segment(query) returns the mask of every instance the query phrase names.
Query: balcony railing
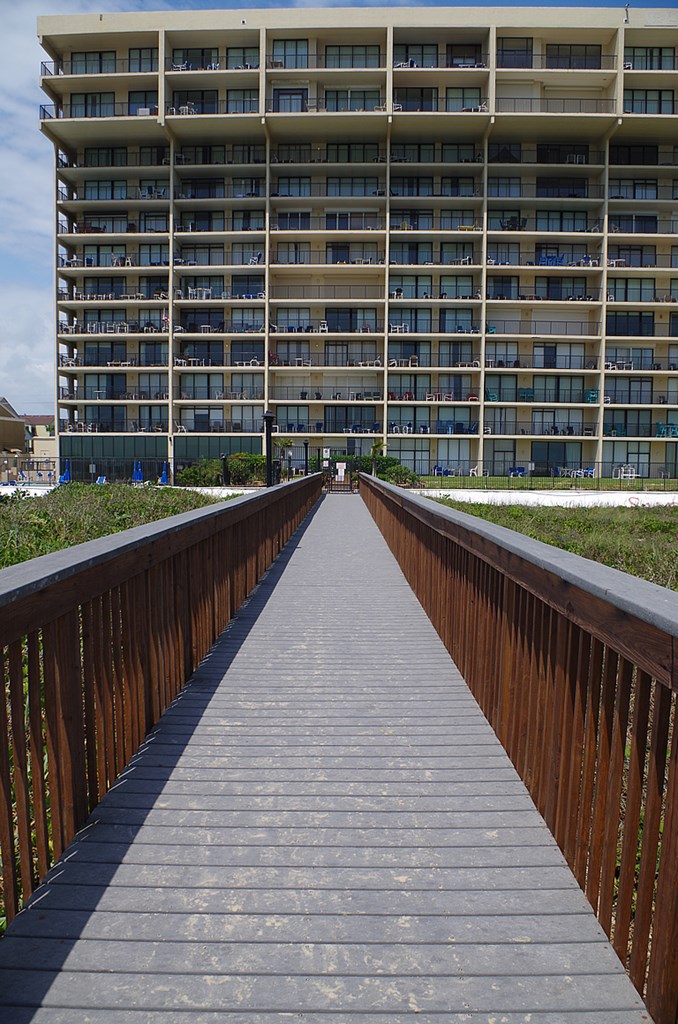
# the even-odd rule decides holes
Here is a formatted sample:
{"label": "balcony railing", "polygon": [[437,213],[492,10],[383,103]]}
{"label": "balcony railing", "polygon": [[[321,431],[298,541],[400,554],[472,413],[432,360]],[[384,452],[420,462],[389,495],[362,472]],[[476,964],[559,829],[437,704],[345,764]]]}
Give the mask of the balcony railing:
{"label": "balcony railing", "polygon": [[[165,418],[151,422],[140,419],[124,418],[117,417],[114,419],[102,421],[82,419],[67,420],[59,429],[63,433],[168,433],[168,422]],[[123,411],[122,407],[116,405],[115,410]]]}
{"label": "balcony railing", "polygon": [[339,284],[313,285],[289,284],[291,285],[273,285],[270,290],[270,296],[272,300],[302,299],[316,299],[321,301],[338,300],[368,300],[383,299],[383,286],[377,285],[343,285]]}
{"label": "balcony railing", "polygon": [[518,319],[503,320],[493,319],[487,323],[486,334],[566,336],[597,336],[602,332],[599,324],[576,321],[533,320],[529,322],[522,321]]}
{"label": "balcony railing", "polygon": [[349,253],[343,251],[334,253],[323,250],[293,251],[284,251],[279,254],[273,253],[270,259],[271,264],[288,266],[305,265],[326,265],[330,266],[347,265],[359,265],[384,263],[384,254],[383,250],[353,248]]}
{"label": "balcony railing", "polygon": [[449,98],[435,98],[418,102],[410,99],[395,91],[392,107],[394,113],[425,112],[460,113],[489,113],[488,97],[473,98],[466,100],[461,100]]}
{"label": "balcony railing", "polygon": [[497,96],[496,101],[496,112],[535,113],[573,114],[582,113],[614,113],[616,106],[615,99],[578,97],[565,98],[541,97],[534,98]]}
{"label": "balcony railing", "polygon": [[674,200],[678,199],[678,188],[673,185],[659,185],[655,188],[649,189],[634,188],[633,186],[623,187],[616,186],[610,183],[609,201],[617,201],[621,200],[638,202],[664,200]]}
{"label": "balcony railing", "polygon": [[215,401],[219,402],[228,401],[264,401],[264,388],[242,388],[235,390],[225,387],[217,388],[205,386],[197,386],[187,387],[183,382],[174,396],[175,401]]}
{"label": "balcony railing", "polygon": [[[274,369],[294,367],[359,368],[371,367],[378,368],[384,365],[383,354],[378,351],[375,342],[368,346],[362,347],[353,343],[351,347],[351,355],[346,355],[341,351],[328,351],[324,353],[313,353],[309,351],[299,355],[286,351],[277,352],[273,351],[269,353],[269,366]],[[308,392],[315,393],[315,387]]]}
{"label": "balcony railing", "polygon": [[488,182],[488,198],[500,198],[504,200],[514,198],[563,199],[599,199],[603,197],[605,192],[604,186],[589,183],[587,179],[578,179],[577,184],[558,184],[550,185],[523,183],[519,181],[503,182],[495,182],[491,177]]}
{"label": "balcony railing", "polygon": [[317,68],[323,69],[340,69],[365,70],[372,71],[378,69],[385,70],[385,53],[380,50],[378,54],[369,54],[368,60],[362,60],[348,53],[344,54],[309,53],[304,55],[286,56],[281,57],[273,54],[266,54],[266,68],[274,70],[301,70]]}
{"label": "balcony railing", "polygon": [[289,217],[278,212],[277,218],[274,213],[271,222],[271,230],[278,231],[290,231],[296,233],[307,230],[339,231],[343,233],[347,232],[384,230],[386,223],[384,219],[375,214],[367,213],[345,213],[339,212],[323,216]]}
{"label": "balcony railing", "polygon": [[243,420],[223,419],[212,419],[207,422],[197,421],[189,418],[185,418],[175,425],[174,434],[189,433],[263,433],[263,416],[260,418]]}
{"label": "balcony railing", "polygon": [[497,143],[497,148],[490,156],[488,162],[492,164],[506,164],[517,166],[524,164],[542,164],[546,166],[569,165],[597,165],[605,163],[605,151],[592,150],[587,147],[577,147],[576,151],[571,151],[564,145],[541,149],[528,145],[520,144],[516,147],[510,144],[503,146]]}
{"label": "balcony railing", "polygon": [[345,402],[374,402],[383,400],[383,390],[376,387],[376,381],[373,388],[363,386],[359,388],[344,386],[331,386],[307,387],[276,385],[270,388],[269,396],[272,400],[296,402],[338,401]]}
{"label": "balcony railing", "polygon": [[[570,294],[566,294],[562,291],[552,290],[546,293],[520,293],[507,290],[496,294],[492,289],[488,289],[487,294],[488,301],[527,301],[531,302],[542,301],[546,302],[577,301],[599,302],[602,296],[601,289],[587,289],[586,292],[580,291]],[[565,283],[567,278],[562,278]]]}
{"label": "balcony railing", "polygon": [[630,220],[614,220],[611,213],[608,231],[612,234],[632,234],[636,235],[643,234],[650,236],[658,234],[678,234],[678,219],[651,219],[645,218],[645,222],[641,221],[637,223]]}
{"label": "balcony railing", "polygon": [[499,422],[489,419],[484,424],[484,435],[502,436],[575,437],[593,437],[596,433],[595,423],[587,424],[582,422],[551,424],[542,422],[537,424],[531,420],[513,420],[509,422]]}
{"label": "balcony railing", "polygon": [[259,69],[259,61],[253,58],[248,62],[240,64],[231,63],[227,53],[213,53],[210,58],[206,55],[202,61],[188,60],[181,62],[166,58],[165,65],[165,70],[178,72],[206,70],[211,71],[215,70],[234,71],[255,70]]}
{"label": "balcony railing", "polygon": [[158,63],[157,58],[131,61],[127,58],[101,58],[94,60],[82,59],[72,60],[46,61],[41,62],[40,71],[42,76],[75,75],[103,75],[125,73],[142,74],[158,72]]}

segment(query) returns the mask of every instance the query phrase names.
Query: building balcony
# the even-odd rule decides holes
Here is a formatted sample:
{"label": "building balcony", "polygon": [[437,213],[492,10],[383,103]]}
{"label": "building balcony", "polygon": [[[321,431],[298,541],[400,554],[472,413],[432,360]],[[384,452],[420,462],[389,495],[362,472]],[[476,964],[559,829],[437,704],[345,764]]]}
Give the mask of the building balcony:
{"label": "building balcony", "polygon": [[529,98],[525,97],[496,96],[496,113],[521,113],[580,114],[613,114],[616,109],[616,100],[609,98],[574,97],[568,98],[538,97]]}
{"label": "building balcony", "polygon": [[386,225],[384,218],[368,212],[348,212],[344,213],[339,210],[322,216],[283,214],[281,210],[272,212],[270,227],[272,231],[290,232],[296,235],[304,231],[321,231],[329,233],[335,231],[352,232],[384,230]]}
{"label": "building balcony", "polygon": [[218,433],[248,433],[261,434],[263,430],[263,416],[252,419],[236,419],[225,417],[210,417],[190,415],[191,410],[183,406],[180,420],[175,422],[173,433],[177,434],[186,433],[199,433],[203,434]]}
{"label": "building balcony", "polygon": [[339,368],[356,370],[369,367],[376,368],[384,367],[383,355],[375,342],[363,345],[352,342],[350,355],[341,345],[321,353],[312,352],[304,347],[303,354],[297,354],[298,349],[294,346],[269,352],[269,365],[272,370],[279,370],[306,368],[319,368],[332,369]]}
{"label": "building balcony", "polygon": [[[104,420],[100,420],[81,418],[68,420],[60,426],[60,433],[168,433],[169,425],[167,419],[150,420],[141,418],[137,419],[111,415]],[[111,407],[111,412],[118,413],[124,411],[124,406]],[[105,411],[103,405],[100,410]]]}
{"label": "building balcony", "polygon": [[295,251],[286,249],[278,253],[272,253],[269,262],[278,267],[293,267],[314,265],[332,267],[340,266],[384,264],[384,251],[373,248],[362,248],[352,245],[348,251],[343,247],[337,247],[337,251],[328,251],[324,249]]}
{"label": "building balcony", "polygon": [[288,56],[281,57],[270,53],[266,55],[266,68],[275,71],[296,71],[314,69],[322,69],[343,71],[350,70],[370,71],[381,70],[386,71],[386,52],[381,50],[377,53],[370,52],[364,60],[355,55],[338,53],[309,53],[304,55]]}
{"label": "building balcony", "polygon": [[519,336],[530,335],[534,336],[593,337],[599,336],[601,332],[601,324],[566,320],[562,321],[544,320],[536,320],[524,321],[520,319],[513,319],[499,320],[493,317],[487,324],[485,332],[489,335],[500,334],[498,335]]}
{"label": "building balcony", "polygon": [[138,75],[158,74],[158,62],[157,57],[130,60],[126,58],[108,57],[98,57],[96,58],[82,58],[40,62],[40,76],[50,77],[61,76],[98,76],[124,73]]}
{"label": "building balcony", "polygon": [[357,388],[353,386],[314,386],[302,387],[296,386],[274,385],[269,388],[269,397],[272,401],[299,402],[343,402],[372,403],[376,401],[383,401],[384,394],[383,389],[377,388],[376,383],[372,388],[363,386]]}

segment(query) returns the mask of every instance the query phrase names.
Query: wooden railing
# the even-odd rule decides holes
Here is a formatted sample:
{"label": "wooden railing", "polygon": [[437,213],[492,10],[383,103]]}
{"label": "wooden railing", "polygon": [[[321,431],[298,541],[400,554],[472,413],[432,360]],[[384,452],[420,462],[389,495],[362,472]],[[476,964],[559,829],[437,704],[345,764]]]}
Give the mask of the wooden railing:
{"label": "wooden railing", "polygon": [[260,578],[320,496],[321,476],[315,476],[71,548],[0,571],[0,848],[2,871],[0,913],[9,922],[78,830]]}
{"label": "wooden railing", "polygon": [[360,479],[361,494],[407,578],[529,790],[619,956],[657,1024],[675,1024],[678,1005],[678,726],[676,712],[678,681],[678,594],[444,507],[363,475]]}

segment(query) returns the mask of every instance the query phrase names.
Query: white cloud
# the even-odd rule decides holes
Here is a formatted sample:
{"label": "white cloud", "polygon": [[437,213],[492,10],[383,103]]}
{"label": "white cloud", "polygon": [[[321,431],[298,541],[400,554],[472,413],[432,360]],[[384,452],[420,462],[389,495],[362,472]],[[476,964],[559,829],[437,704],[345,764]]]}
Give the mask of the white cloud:
{"label": "white cloud", "polygon": [[3,290],[1,300],[4,326],[0,340],[0,395],[5,395],[19,412],[46,413],[53,411],[54,402],[52,298],[48,286],[24,284]]}
{"label": "white cloud", "polygon": [[[0,334],[0,391],[22,412],[48,412],[54,407],[52,282],[54,251],[53,236],[52,145],[39,131],[39,105],[48,101],[39,87],[40,61],[46,58],[37,40],[37,17],[46,14],[92,13],[93,0],[0,0],[3,35],[0,99],[0,143],[3,149],[0,164],[0,272],[2,283],[3,328]],[[119,11],[149,8],[142,0],[97,0],[96,10]],[[166,0],[153,3],[155,9],[171,6]]]}

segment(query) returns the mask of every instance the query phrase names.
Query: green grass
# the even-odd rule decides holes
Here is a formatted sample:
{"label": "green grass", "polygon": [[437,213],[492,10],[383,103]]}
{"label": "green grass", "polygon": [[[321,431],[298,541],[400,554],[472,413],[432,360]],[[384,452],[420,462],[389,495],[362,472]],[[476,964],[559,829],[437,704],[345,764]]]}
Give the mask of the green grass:
{"label": "green grass", "polygon": [[112,484],[98,487],[87,484],[72,483],[55,489],[45,496],[30,498],[18,493],[0,499],[0,569],[29,559],[173,515],[213,504],[215,500],[193,491],[156,487],[133,488],[126,484]]}
{"label": "green grass", "polygon": [[606,508],[570,509],[539,506],[526,506],[456,502],[442,497],[440,503],[524,534],[541,541],[569,551],[674,590],[678,590],[678,508],[667,506],[651,508]]}
{"label": "green grass", "polygon": [[499,490],[514,490],[607,491],[641,492],[646,491],[678,491],[678,479],[640,478],[633,480],[623,480],[608,478],[542,478],[518,477],[510,478],[504,475],[495,477],[441,476],[420,476],[421,486],[432,489]]}

